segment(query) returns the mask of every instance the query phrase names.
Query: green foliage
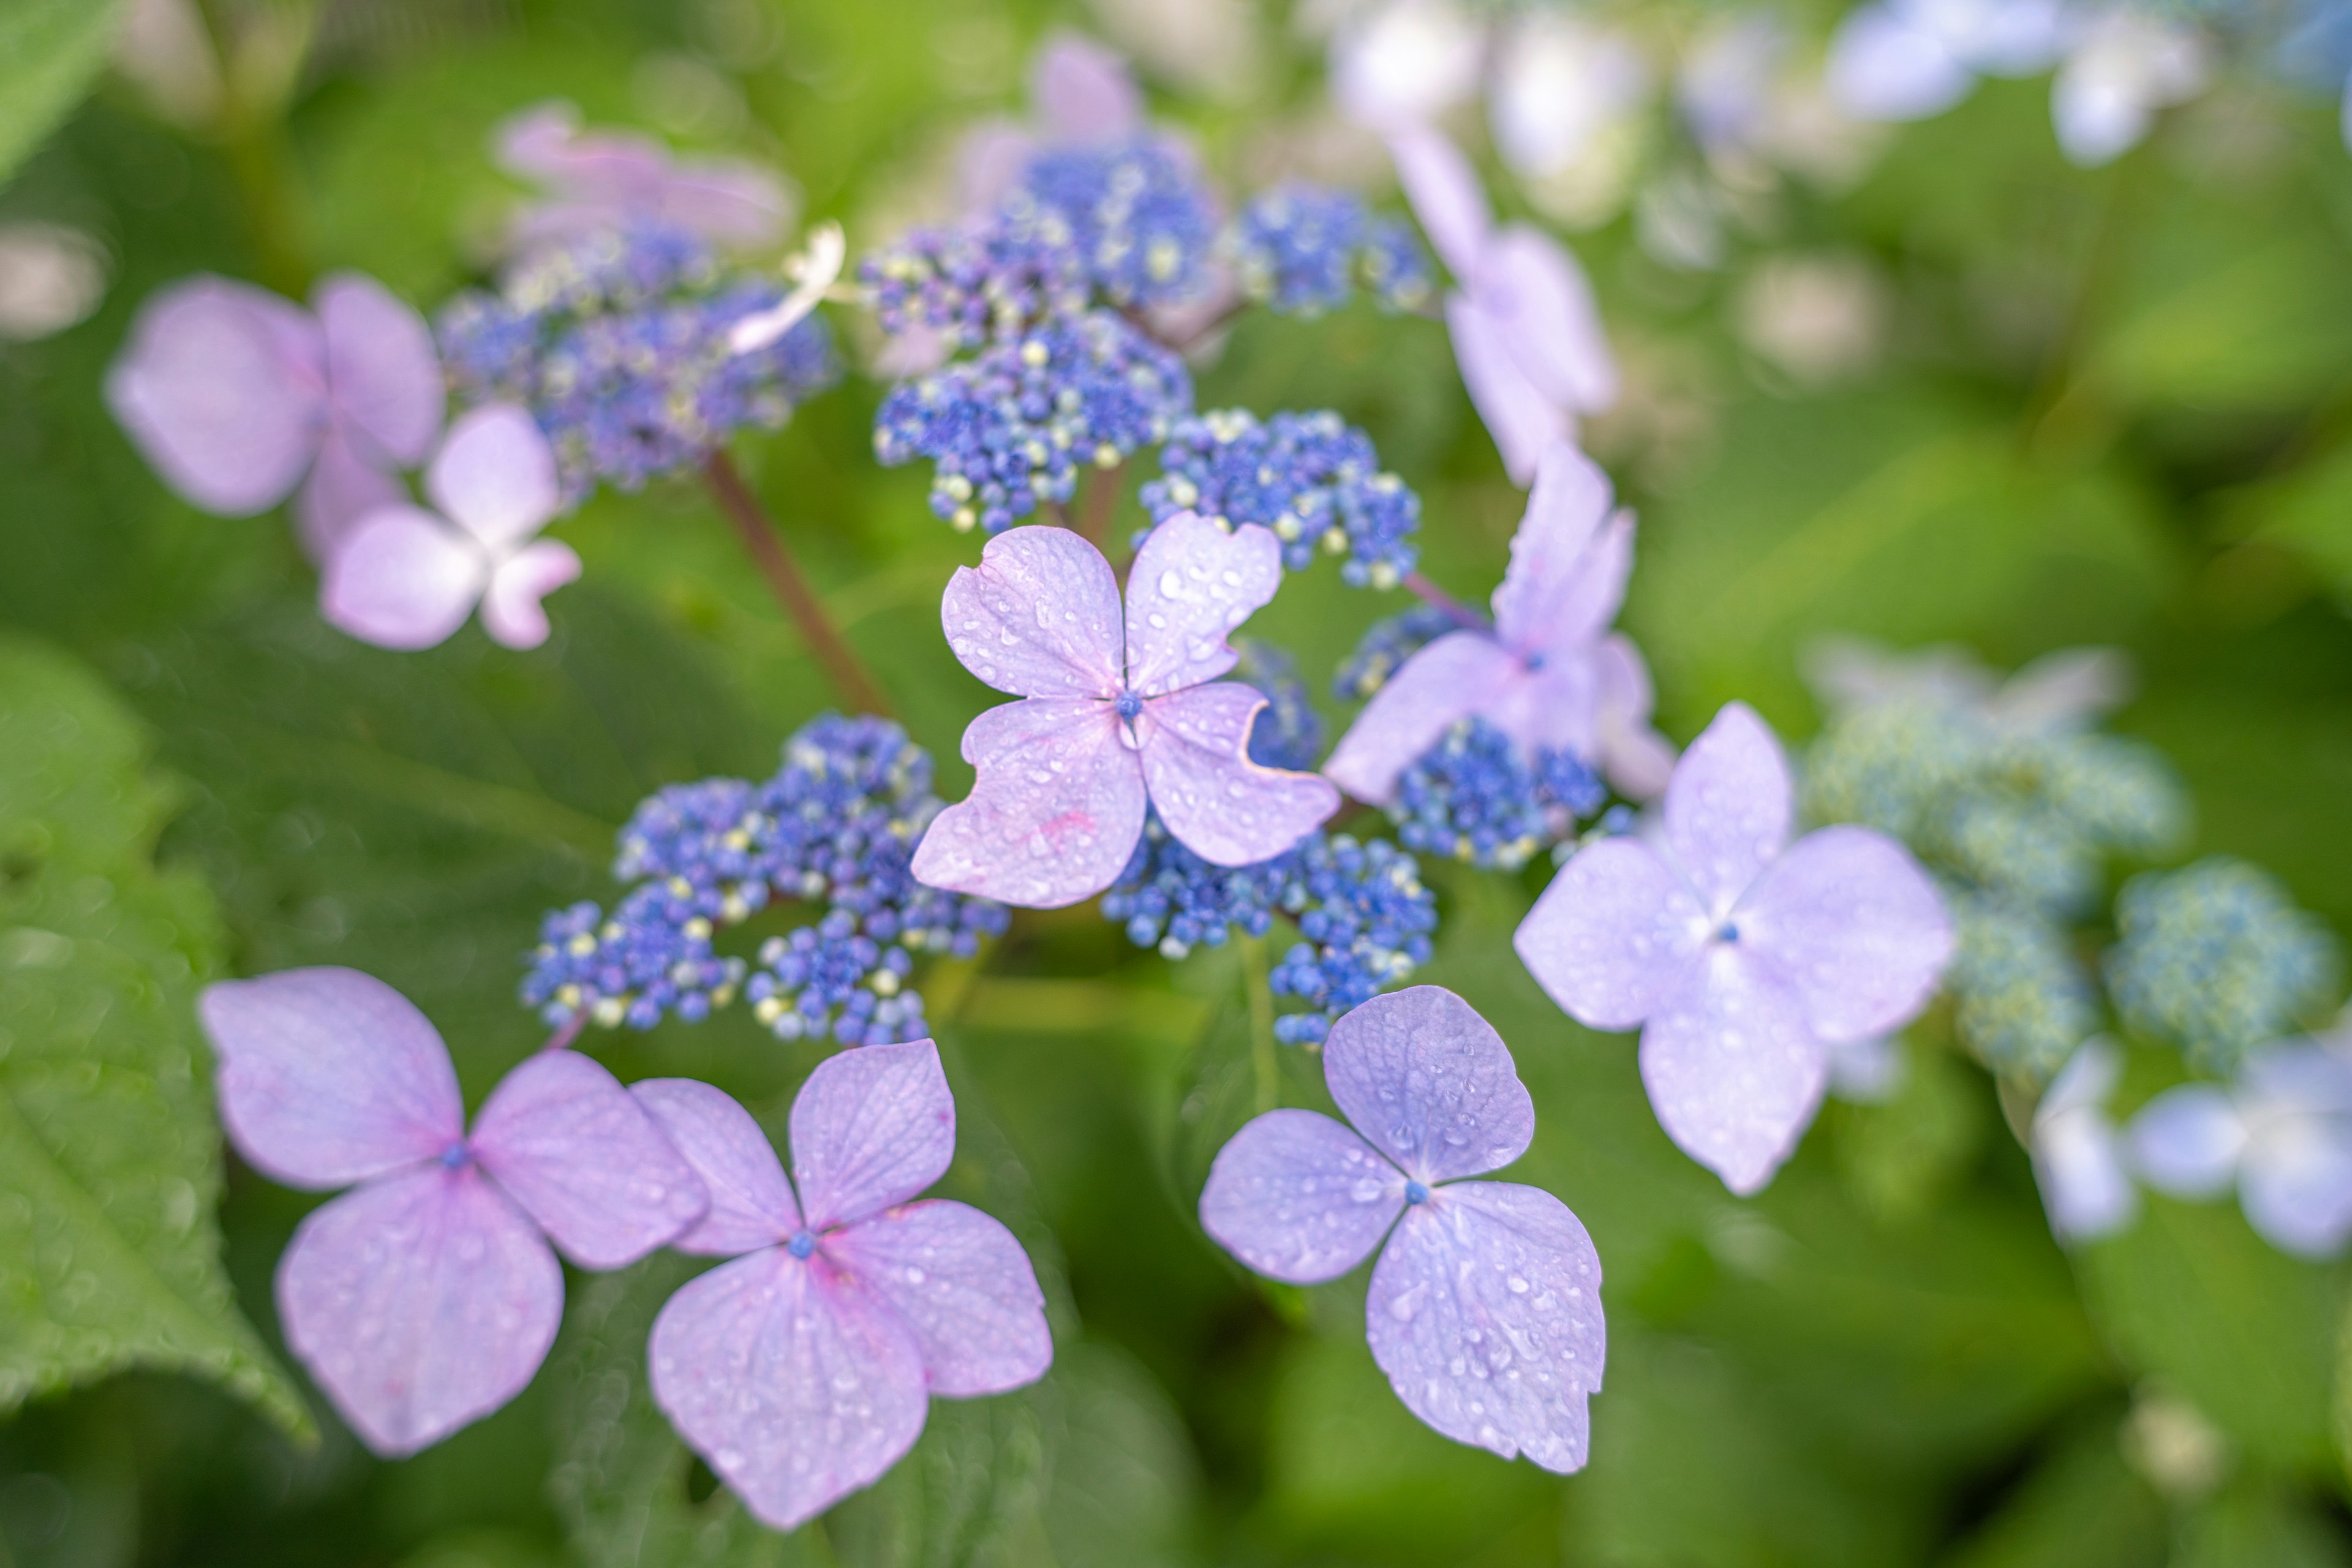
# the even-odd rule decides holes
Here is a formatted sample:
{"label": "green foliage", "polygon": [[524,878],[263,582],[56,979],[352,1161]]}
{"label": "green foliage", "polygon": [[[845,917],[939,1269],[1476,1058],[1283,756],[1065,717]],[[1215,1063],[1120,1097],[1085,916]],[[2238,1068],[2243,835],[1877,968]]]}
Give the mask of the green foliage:
{"label": "green foliage", "polygon": [[124,12],[121,0],[7,0],[0,8],[0,183],[5,183],[38,144],[75,107],[102,68]]}
{"label": "green foliage", "polygon": [[217,1379],[297,1432],[309,1429],[303,1404],[232,1301],[214,1214],[221,1185],[220,1143],[192,1008],[197,987],[219,970],[220,935],[209,892],[187,875],[156,871],[148,858],[170,798],[144,773],[144,741],[115,696],[71,660],[27,643],[0,642],[0,1409],[137,1364],[177,1368]]}

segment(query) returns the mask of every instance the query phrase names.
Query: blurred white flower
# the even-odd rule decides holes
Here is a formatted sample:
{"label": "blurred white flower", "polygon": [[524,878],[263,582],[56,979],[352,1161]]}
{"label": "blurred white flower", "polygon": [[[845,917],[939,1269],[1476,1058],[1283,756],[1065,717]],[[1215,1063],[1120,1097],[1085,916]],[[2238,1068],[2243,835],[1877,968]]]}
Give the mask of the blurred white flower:
{"label": "blurred white flower", "polygon": [[2235,1186],[2248,1221],[2272,1246],[2313,1258],[2334,1256],[2352,1235],[2352,1059],[2340,1038],[2271,1045],[2250,1052],[2232,1084],[2187,1083],[2160,1094],[2139,1111],[2129,1128],[2134,1163],[2149,1186],[2182,1198],[2216,1198]]}
{"label": "blurred white flower", "polygon": [[1489,116],[1496,146],[1504,161],[1522,176],[1538,180],[1572,166],[1588,156],[1597,138],[1613,123],[1641,112],[1653,87],[1651,68],[1633,38],[1622,33],[1557,12],[1527,13],[1503,32],[1496,49],[1494,79],[1489,89]]}
{"label": "blurred white flower", "polygon": [[1463,11],[1440,0],[1394,0],[1376,10],[1342,20],[1333,37],[1329,69],[1331,92],[1344,113],[1370,129],[1386,132],[1423,124],[1472,96],[1477,90],[1486,42],[1484,26]]}
{"label": "blurred white flower", "polygon": [[1261,82],[1264,59],[1259,18],[1254,0],[1092,0],[1092,7],[1111,37],[1149,70],[1181,87],[1223,101],[1237,101],[1250,97]]}
{"label": "blurred white flower", "polygon": [[1908,1076],[1908,1064],[1897,1037],[1881,1036],[1831,1047],[1829,1092],[1839,1100],[1858,1104],[1883,1103],[1897,1096]]}
{"label": "blurred white flower", "polygon": [[131,0],[116,36],[112,63],[116,70],[141,92],[156,116],[183,129],[199,129],[212,124],[221,109],[224,83],[218,56],[194,0]]}
{"label": "blurred white flower", "polygon": [[0,224],[0,340],[30,341],[50,336],[88,318],[103,297],[108,280],[106,258],[97,242],[82,231],[49,223],[21,221]]}
{"label": "blurred white flower", "polygon": [[2082,730],[2122,705],[2133,692],[2134,675],[2128,655],[2113,647],[2090,647],[2053,650],[2021,668],[2005,681],[1966,648],[1946,643],[1902,653],[1857,637],[1825,637],[1806,647],[1801,658],[1803,678],[1826,706],[1839,714],[1850,714],[1896,701],[1959,710],[1998,731],[2017,735]]}
{"label": "blurred white flower", "polygon": [[2095,1240],[2125,1229],[2137,1215],[2138,1194],[2125,1158],[2124,1143],[2105,1107],[2122,1070],[2120,1053],[2111,1040],[2096,1037],[2084,1042],[2053,1079],[2033,1111],[2030,1135],[2031,1157],[2054,1236],[2066,1242]]}
{"label": "blurred white flower", "polygon": [[2034,74],[2057,63],[2068,41],[2069,16],[2059,0],[1880,0],[1850,13],[1832,38],[1826,78],[1832,95],[1849,113],[1866,120],[1903,121],[1927,118],[1954,107],[1970,93],[1979,76],[2021,77]]}
{"label": "blurred white flower", "polygon": [[2070,161],[2085,167],[2100,166],[2128,151],[2146,136],[2158,110],[2189,100],[2203,90],[2210,75],[2210,48],[2204,37],[2192,27],[2119,7],[2096,17],[2084,30],[2058,73],[2053,88],[2053,119],[2060,146]]}
{"label": "blurred white flower", "polygon": [[1737,297],[1735,327],[1741,342],[1751,352],[1801,382],[1818,384],[1861,373],[1875,361],[1884,342],[1891,310],[1885,288],[1870,263],[1858,257],[1835,255],[1780,256],[1766,258],[1748,278]]}

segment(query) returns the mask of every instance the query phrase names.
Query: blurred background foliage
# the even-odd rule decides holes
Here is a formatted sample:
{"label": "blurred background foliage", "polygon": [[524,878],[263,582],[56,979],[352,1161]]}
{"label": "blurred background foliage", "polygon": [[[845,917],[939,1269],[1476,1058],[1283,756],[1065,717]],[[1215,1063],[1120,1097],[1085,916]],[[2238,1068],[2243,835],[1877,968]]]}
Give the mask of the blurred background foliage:
{"label": "blurred background foliage", "polygon": [[[106,286],[88,320],[0,357],[0,1107],[69,1091],[62,1053],[94,1053],[180,1164],[123,1196],[91,1148],[58,1168],[109,1201],[123,1274],[96,1287],[121,1321],[43,1328],[1,1207],[0,1436],[0,1563],[14,1565],[1034,1563],[2286,1565],[2352,1563],[2338,1352],[2347,1271],[2281,1257],[2230,1207],[2157,1201],[2123,1237],[2063,1254],[1995,1089],[1933,1014],[1905,1044],[1914,1069],[1891,1102],[1832,1108],[1765,1195],[1739,1203],[1669,1145],[1643,1099],[1630,1041],[1582,1032],[1538,993],[1507,941],[1541,880],[1429,867],[1444,915],[1430,980],[1467,995],[1510,1041],[1539,1110],[1536,1146],[1514,1173],[1559,1193],[1596,1237],[1614,1342],[1588,1472],[1564,1480],[1438,1439],[1399,1407],[1363,1348],[1360,1279],[1301,1293],[1245,1277],[1192,1217],[1210,1154],[1249,1111],[1248,1020],[1234,952],[1169,965],[1087,909],[1024,917],[978,963],[941,963],[925,984],[965,1125],[950,1190],[1006,1219],[1039,1263],[1061,1349],[1048,1382],[1003,1400],[938,1405],[916,1455],[814,1531],[782,1539],[747,1521],[650,1411],[640,1346],[677,1260],[572,1284],[564,1340],[529,1394],[438,1448],[397,1465],[372,1461],[274,1362],[269,1268],[310,1200],[257,1179],[210,1143],[188,998],[204,977],[330,962],[368,969],[413,996],[446,1033],[472,1097],[540,1040],[514,991],[542,910],[604,893],[613,831],[653,788],[716,772],[761,776],[784,733],[835,700],[698,489],[599,496],[564,531],[588,563],[545,648],[519,656],[469,630],[425,655],[376,652],[326,629],[287,528],[201,517],[158,486],[103,412],[98,384],[138,301],[167,279],[209,268],[299,291],[322,269],[362,267],[426,308],[473,277],[508,192],[483,153],[492,122],[539,98],[775,163],[862,247],[935,207],[959,129],[1018,105],[1024,61],[1050,25],[1133,29],[1148,8],[967,0],[329,0],[209,6],[236,40],[207,110],[179,130],[119,73],[48,132],[103,60],[116,6],[17,0],[0,10],[0,159],[30,153],[0,194],[0,223],[65,225],[95,244]],[[2170,754],[2196,802],[2194,850],[2257,858],[2340,930],[2352,930],[2352,167],[2327,103],[2240,81],[2167,118],[2146,147],[2089,174],[2059,158],[2039,85],[1990,83],[1954,113],[1898,132],[1867,177],[1834,194],[1791,184],[1717,267],[1663,266],[1622,218],[1580,237],[1632,388],[1590,438],[1643,517],[1631,610],[1677,740],[1737,695],[1799,738],[1818,723],[1796,655],[1822,632],[1966,644],[1999,666],[2084,641],[2128,648],[2142,687],[2116,724]],[[978,546],[932,520],[921,474],[871,462],[876,383],[856,378],[737,454],[958,797],[960,727],[987,699],[937,635],[937,592]],[[1466,596],[1496,581],[1521,505],[1462,394],[1440,323],[1359,310],[1313,322],[1248,317],[1201,378],[1201,406],[1336,407],[1425,499],[1425,569]],[[1236,4],[1257,64],[1232,92],[1158,92],[1233,191],[1307,157],[1320,68],[1284,12]],[[778,1108],[818,1053],[777,1043],[740,1012],[624,1037],[603,1054],[624,1077],[685,1072]],[[1327,672],[1389,602],[1303,574],[1251,628]],[[1853,282],[1867,330],[1829,363],[1776,341],[1758,301],[1822,268]],[[1286,1100],[1323,1103],[1314,1058],[1286,1053]],[[226,1281],[207,1262],[215,1190]],[[1633,7],[1669,32],[1698,11]]]}

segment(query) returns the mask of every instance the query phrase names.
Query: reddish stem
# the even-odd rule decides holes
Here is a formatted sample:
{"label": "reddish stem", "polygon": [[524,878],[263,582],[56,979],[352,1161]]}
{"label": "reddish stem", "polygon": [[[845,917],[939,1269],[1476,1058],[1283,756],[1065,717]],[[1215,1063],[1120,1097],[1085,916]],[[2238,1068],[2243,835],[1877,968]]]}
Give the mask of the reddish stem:
{"label": "reddish stem", "polygon": [[1417,570],[1404,576],[1402,585],[1429,605],[1438,609],[1465,628],[1480,631],[1491,631],[1492,626],[1487,617],[1442,589]]}
{"label": "reddish stem", "polygon": [[1109,525],[1123,487],[1125,465],[1123,461],[1106,469],[1097,469],[1089,474],[1077,531],[1098,549],[1105,549]]}
{"label": "reddish stem", "polygon": [[785,544],[781,534],[725,452],[712,452],[703,470],[708,485],[773,593],[824,668],[840,696],[856,710],[887,718],[896,718],[888,700],[832,622]]}

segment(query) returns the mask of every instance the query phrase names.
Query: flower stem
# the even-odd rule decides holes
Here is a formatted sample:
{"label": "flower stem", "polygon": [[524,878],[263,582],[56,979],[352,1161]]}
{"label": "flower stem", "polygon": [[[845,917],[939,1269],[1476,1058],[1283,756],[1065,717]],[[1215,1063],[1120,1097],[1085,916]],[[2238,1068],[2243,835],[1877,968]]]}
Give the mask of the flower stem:
{"label": "flower stem", "polygon": [[541,1047],[541,1052],[551,1052],[568,1048],[577,1040],[588,1020],[588,1010],[583,1007],[574,1011],[570,1020],[558,1027]]}
{"label": "flower stem", "polygon": [[1438,609],[1466,629],[1487,631],[1492,629],[1489,620],[1474,608],[1455,598],[1416,570],[1404,576],[1402,585],[1429,605]]}
{"label": "flower stem", "polygon": [[1277,1044],[1274,1033],[1275,1016],[1265,938],[1244,934],[1239,941],[1252,1039],[1252,1052],[1257,1111],[1261,1113],[1276,1108],[1279,1076]]}
{"label": "flower stem", "polygon": [[1077,531],[1098,549],[1105,547],[1108,528],[1123,487],[1126,463],[1122,462],[1107,468],[1094,470],[1088,477]]}
{"label": "flower stem", "polygon": [[855,709],[885,718],[896,718],[887,699],[831,620],[786,546],[782,536],[725,451],[714,451],[706,461],[703,473],[709,487],[775,595],[826,670],[839,695]]}

